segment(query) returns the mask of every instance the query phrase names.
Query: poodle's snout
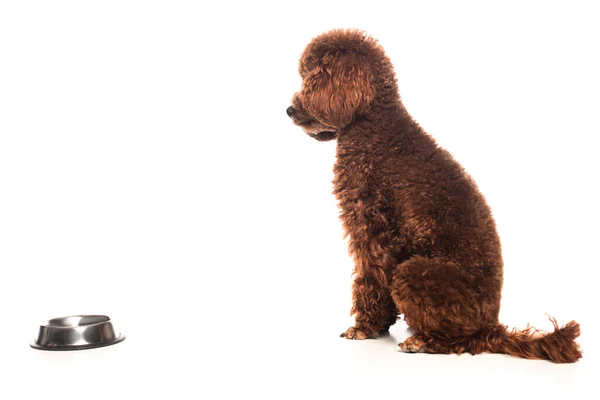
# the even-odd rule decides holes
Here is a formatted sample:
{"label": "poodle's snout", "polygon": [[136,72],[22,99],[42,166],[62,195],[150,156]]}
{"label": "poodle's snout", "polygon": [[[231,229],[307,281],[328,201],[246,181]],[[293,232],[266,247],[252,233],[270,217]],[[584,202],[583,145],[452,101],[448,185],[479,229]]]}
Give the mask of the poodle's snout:
{"label": "poodle's snout", "polygon": [[294,110],[293,106],[291,106],[286,109],[286,111],[287,115],[291,118],[294,112]]}

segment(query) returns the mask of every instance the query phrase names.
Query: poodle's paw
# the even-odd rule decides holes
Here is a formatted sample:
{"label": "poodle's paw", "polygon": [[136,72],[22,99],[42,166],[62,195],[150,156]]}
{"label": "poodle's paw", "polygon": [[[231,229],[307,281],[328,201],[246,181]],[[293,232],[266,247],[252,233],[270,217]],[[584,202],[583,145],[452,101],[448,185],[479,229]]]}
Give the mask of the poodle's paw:
{"label": "poodle's paw", "polygon": [[401,351],[407,353],[412,353],[423,352],[425,344],[423,340],[415,336],[411,336],[403,342],[398,345]]}
{"label": "poodle's paw", "polygon": [[364,340],[370,338],[374,338],[378,336],[378,334],[374,334],[365,330],[355,327],[350,327],[347,331],[341,334],[340,337],[343,337],[347,339],[356,340]]}

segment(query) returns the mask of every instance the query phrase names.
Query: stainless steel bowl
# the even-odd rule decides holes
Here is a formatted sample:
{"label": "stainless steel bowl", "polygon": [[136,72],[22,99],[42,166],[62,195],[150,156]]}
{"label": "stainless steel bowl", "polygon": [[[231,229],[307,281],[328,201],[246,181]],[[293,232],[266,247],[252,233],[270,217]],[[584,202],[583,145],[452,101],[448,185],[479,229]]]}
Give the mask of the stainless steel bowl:
{"label": "stainless steel bowl", "polygon": [[77,315],[51,319],[45,324],[40,326],[38,337],[30,346],[40,350],[79,350],[88,349],[112,345],[120,342],[125,339],[125,335],[115,332],[112,322],[108,316],[100,315]]}

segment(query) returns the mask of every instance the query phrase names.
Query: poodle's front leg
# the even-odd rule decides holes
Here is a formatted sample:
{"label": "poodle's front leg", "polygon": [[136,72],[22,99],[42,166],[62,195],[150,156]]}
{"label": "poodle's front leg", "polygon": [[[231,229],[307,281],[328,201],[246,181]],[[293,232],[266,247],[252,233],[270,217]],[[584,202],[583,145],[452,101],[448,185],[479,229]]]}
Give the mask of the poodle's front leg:
{"label": "poodle's front leg", "polygon": [[388,201],[379,193],[373,198],[360,199],[351,197],[345,198],[346,182],[339,182],[340,192],[340,203],[342,210],[341,219],[349,238],[349,251],[355,262],[352,296],[353,303],[351,313],[355,318],[355,325],[340,336],[350,339],[362,339],[373,338],[388,330],[397,320],[398,311],[389,289],[393,269],[398,262],[397,246],[393,244],[393,238],[397,229],[395,218]]}
{"label": "poodle's front leg", "polygon": [[345,332],[341,334],[341,337],[360,340],[370,338],[374,338],[387,331],[391,325],[395,323],[397,318],[398,313],[397,309],[385,282],[383,282],[374,275],[368,273],[364,273],[356,276],[353,285],[353,304],[351,312],[355,317],[355,326],[351,327]]}

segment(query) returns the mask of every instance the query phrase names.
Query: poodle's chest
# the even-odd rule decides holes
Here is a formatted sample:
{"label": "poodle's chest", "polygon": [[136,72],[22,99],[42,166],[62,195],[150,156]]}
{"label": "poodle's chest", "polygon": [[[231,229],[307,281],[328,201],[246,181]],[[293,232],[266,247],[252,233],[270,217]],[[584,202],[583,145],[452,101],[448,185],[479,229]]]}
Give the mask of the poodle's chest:
{"label": "poodle's chest", "polygon": [[366,168],[358,162],[350,160],[338,160],[334,166],[334,177],[333,181],[334,187],[334,193],[339,202],[350,203],[355,202],[362,199],[363,201],[367,199],[369,187],[373,186],[373,178],[371,173],[369,173],[370,168]]}
{"label": "poodle's chest", "polygon": [[384,184],[381,176],[379,176],[376,166],[370,163],[361,162],[362,160],[358,160],[338,159],[334,167],[334,193],[342,210],[348,214],[352,214],[357,216],[375,208],[380,209],[384,206],[385,200],[383,195],[384,191]]}

